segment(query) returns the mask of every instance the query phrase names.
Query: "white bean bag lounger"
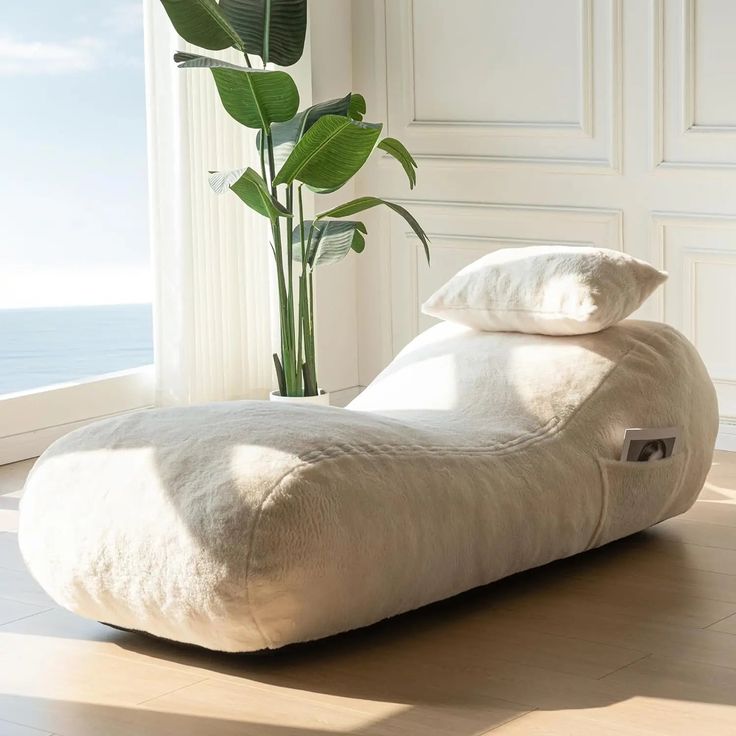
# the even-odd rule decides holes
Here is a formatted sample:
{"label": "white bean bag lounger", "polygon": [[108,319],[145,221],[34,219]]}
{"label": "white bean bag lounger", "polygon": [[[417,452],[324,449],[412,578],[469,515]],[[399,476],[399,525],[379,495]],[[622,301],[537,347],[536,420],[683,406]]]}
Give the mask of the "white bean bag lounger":
{"label": "white bean bag lounger", "polygon": [[[566,337],[481,332],[444,322],[416,338],[347,410],[249,401],[155,410],[103,421],[76,431],[56,442],[35,465],[22,501],[19,536],[22,552],[33,575],[59,604],[88,618],[222,651],[251,651],[311,640],[369,624],[498,579],[621,538],[686,510],[696,499],[710,465],[719,417],[713,387],[697,352],[676,330],[661,324],[627,321],[598,333]],[[680,427],[679,446],[672,457],[650,463],[619,461],[626,427]]]}

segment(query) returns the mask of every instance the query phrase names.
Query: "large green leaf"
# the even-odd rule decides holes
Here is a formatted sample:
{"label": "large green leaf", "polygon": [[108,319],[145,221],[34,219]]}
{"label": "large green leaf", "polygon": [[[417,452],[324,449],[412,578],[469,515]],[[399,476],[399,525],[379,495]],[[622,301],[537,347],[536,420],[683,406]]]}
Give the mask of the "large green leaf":
{"label": "large green leaf", "polygon": [[360,93],[351,95],[350,103],[348,112],[348,116],[357,121],[362,121],[362,120],[367,108],[365,98]]}
{"label": "large green leaf", "polygon": [[[359,253],[363,251],[365,246],[365,240],[363,236],[368,233],[363,222],[330,220],[314,221],[305,221],[305,239],[306,261],[312,267],[337,262],[343,259],[351,249]],[[299,225],[293,229],[294,248],[293,255],[294,260],[301,262],[301,229]]]}
{"label": "large green leaf", "polygon": [[317,120],[296,145],[275,179],[274,184],[290,184],[296,180],[318,189],[333,190],[345,184],[363,165],[374,148],[382,127],[382,124],[373,124],[354,121],[346,116],[326,115]]}
{"label": "large green leaf", "polygon": [[260,56],[265,63],[272,62],[280,66],[288,66],[297,62],[303,53],[307,22],[307,0],[220,0],[220,9],[245,43],[246,52]]}
{"label": "large green leaf", "polygon": [[395,203],[377,197],[367,196],[355,199],[319,214],[316,219],[320,220],[327,217],[340,218],[346,217],[381,205],[385,205],[404,218],[423,245],[427,262],[430,263],[429,242],[429,238],[415,218],[403,207]]}
{"label": "large green leaf", "polygon": [[410,189],[413,189],[416,183],[416,170],[417,166],[416,162],[409,152],[401,142],[394,138],[387,137],[378,143],[378,147],[397,160],[402,166],[407,175],[410,185]]}
{"label": "large green leaf", "polygon": [[160,0],[177,33],[188,42],[200,47],[212,50],[219,50],[234,46],[239,49],[243,48],[242,40],[215,0]]}
{"label": "large green leaf", "polygon": [[240,169],[224,172],[210,171],[209,182],[210,186],[215,193],[220,194],[229,190],[232,185],[247,171],[247,168],[242,168]]}
{"label": "large green leaf", "polygon": [[286,72],[246,68],[213,58],[179,52],[174,57],[181,68],[211,68],[222,103],[228,113],[236,120],[247,127],[261,129],[268,127],[271,123],[289,121],[298,110],[299,98],[297,87],[291,77]]}
{"label": "large green leaf", "polygon": [[242,71],[248,71],[247,67],[211,57],[181,51],[177,51],[174,55],[173,58],[180,68],[224,68]]}
{"label": "large green leaf", "polygon": [[[349,94],[342,98],[329,100],[312,106],[300,112],[292,119],[284,123],[275,123],[271,129],[274,151],[275,168],[277,172],[286,161],[298,142],[318,119],[326,115],[332,115],[347,116],[353,95]],[[256,145],[260,148],[260,140],[261,132],[257,137]]]}
{"label": "large green leaf", "polygon": [[263,178],[252,168],[248,168],[237,180],[230,185],[230,189],[245,203],[255,211],[275,222],[280,217],[291,218],[292,214],[271,195]]}

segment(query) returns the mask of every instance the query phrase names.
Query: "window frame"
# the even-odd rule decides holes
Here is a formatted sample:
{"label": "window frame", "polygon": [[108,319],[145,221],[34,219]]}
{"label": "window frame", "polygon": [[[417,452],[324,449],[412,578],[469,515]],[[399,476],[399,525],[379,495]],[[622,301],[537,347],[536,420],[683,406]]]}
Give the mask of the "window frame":
{"label": "window frame", "polygon": [[152,407],[154,403],[155,374],[153,364],[141,367],[99,375],[89,378],[0,396],[0,465],[36,457],[58,438],[77,428],[99,419],[128,413]]}

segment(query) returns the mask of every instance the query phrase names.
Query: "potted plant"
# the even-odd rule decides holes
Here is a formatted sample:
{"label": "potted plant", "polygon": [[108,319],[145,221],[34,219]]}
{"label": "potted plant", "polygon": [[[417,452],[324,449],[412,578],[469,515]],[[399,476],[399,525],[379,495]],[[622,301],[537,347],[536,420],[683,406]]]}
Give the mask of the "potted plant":
{"label": "potted plant", "polygon": [[[270,244],[276,267],[280,324],[280,352],[273,355],[278,387],[272,398],[328,401],[319,387],[316,368],[313,271],[316,267],[342,260],[350,251],[363,252],[367,231],[363,222],[348,218],[376,206],[386,206],[405,219],[420,240],[429,262],[428,238],[416,219],[402,206],[373,196],[364,196],[318,213],[311,220],[304,217],[303,187],[321,195],[337,191],[361,169],[376,148],[396,159],[406,172],[411,189],[416,184],[416,162],[401,142],[390,137],[381,138],[382,124],[363,121],[367,106],[362,95],[352,93],[299,110],[299,95],[293,79],[286,71],[266,68],[269,63],[288,68],[302,56],[307,24],[307,0],[184,0],[160,0],[178,34],[189,43],[205,49],[220,50],[232,47],[243,53],[244,66],[203,55],[179,52],[173,57],[180,67],[210,69],[224,109],[241,125],[258,130],[257,141],[260,157],[260,172],[248,167],[226,172],[211,172],[210,185],[217,194],[231,190],[249,207],[270,221],[272,240]],[[261,67],[253,66],[253,56],[260,57]]]}

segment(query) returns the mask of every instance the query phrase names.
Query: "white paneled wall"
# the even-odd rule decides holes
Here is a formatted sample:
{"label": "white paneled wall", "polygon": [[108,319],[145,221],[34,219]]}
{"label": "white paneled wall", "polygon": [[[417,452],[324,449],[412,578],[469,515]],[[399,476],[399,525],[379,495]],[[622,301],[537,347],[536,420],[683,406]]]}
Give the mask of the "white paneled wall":
{"label": "white paneled wall", "polygon": [[[348,258],[341,262],[318,269],[316,276],[316,343],[320,386],[333,393],[333,403],[343,404],[353,398],[359,385],[358,362],[358,340],[357,289],[359,260]],[[305,53],[309,53],[311,70],[311,100],[318,101],[343,96],[352,90],[353,61],[352,56],[351,3],[344,0],[317,0],[309,3],[309,43]],[[322,210],[356,196],[352,181],[335,195],[318,197],[315,208]],[[306,203],[307,210],[313,208],[312,197]]]}
{"label": "white paneled wall", "polygon": [[652,31],[655,75],[654,84],[654,165],[669,168],[706,167],[736,167],[736,96],[731,92],[736,76],[736,46],[733,39],[736,26],[736,3],[725,0],[658,0],[655,5]]}
{"label": "white paneled wall", "polygon": [[[385,4],[388,114],[392,134],[400,136],[412,150],[422,151],[426,156],[541,165],[574,165],[579,171],[618,168],[618,110],[621,31],[617,1],[593,13],[594,0],[521,0],[462,0],[450,8],[444,0],[393,0]],[[453,59],[452,48],[461,50],[462,59]]]}
{"label": "white paneled wall", "polygon": [[371,218],[369,245],[358,266],[359,377],[365,385],[404,343],[432,322],[418,312],[421,301],[460,267],[492,249],[539,243],[589,243],[620,249],[661,265],[671,273],[665,288],[637,316],[668,321],[684,332],[698,347],[717,385],[725,431],[736,419],[736,44],[736,3],[730,0],[470,0],[352,0],[353,87],[367,95],[370,119],[387,119],[389,134],[402,138],[419,162],[419,186],[410,194],[401,171],[391,159],[379,159],[357,182],[357,191],[399,199],[413,211],[433,239],[433,264],[427,269],[415,239],[400,220],[386,213]]}

